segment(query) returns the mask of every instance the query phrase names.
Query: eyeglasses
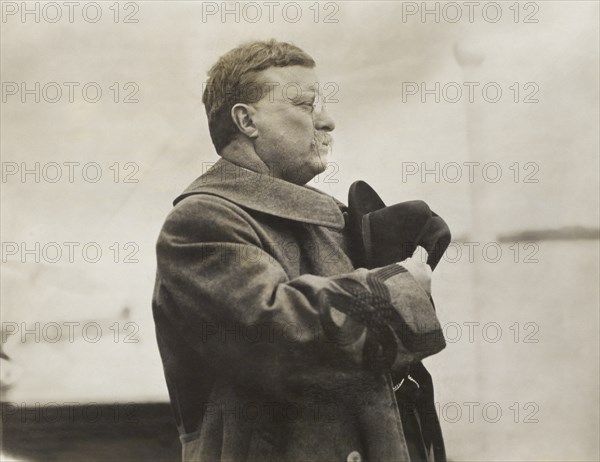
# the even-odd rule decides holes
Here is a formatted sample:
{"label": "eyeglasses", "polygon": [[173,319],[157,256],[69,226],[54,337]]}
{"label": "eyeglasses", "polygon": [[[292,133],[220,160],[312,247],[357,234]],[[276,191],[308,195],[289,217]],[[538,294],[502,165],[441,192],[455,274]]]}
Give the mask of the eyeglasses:
{"label": "eyeglasses", "polygon": [[[302,90],[299,90],[297,94],[293,97],[287,95],[284,91],[283,102],[296,106],[305,106],[312,105],[311,114],[312,112],[313,118],[321,115],[326,109],[326,100],[317,85],[317,90],[311,90],[308,92],[314,95],[312,102],[308,99],[306,94],[304,95],[301,94]],[[274,102],[273,95],[266,94],[261,99],[269,98],[270,102]]]}

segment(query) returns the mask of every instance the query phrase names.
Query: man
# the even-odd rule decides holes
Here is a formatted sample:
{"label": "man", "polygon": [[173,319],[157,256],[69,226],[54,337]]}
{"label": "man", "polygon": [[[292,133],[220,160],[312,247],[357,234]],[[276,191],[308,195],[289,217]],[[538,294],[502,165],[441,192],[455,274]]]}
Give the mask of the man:
{"label": "man", "polygon": [[331,197],[304,185],[325,169],[335,124],[323,105],[313,59],[295,45],[273,41],[245,44],[223,55],[210,71],[204,98],[212,141],[221,159],[177,198],[157,242],[158,269],[153,304],[157,335],[171,401],[183,447],[183,460],[222,461],[405,461],[417,458],[443,460],[443,449],[416,432],[418,441],[408,441],[402,423],[391,374],[406,378],[407,367],[434,352],[410,352],[395,341],[406,333],[387,322],[400,310],[438,325],[430,300],[431,271],[422,255],[374,270],[355,269],[350,260],[344,206]]}

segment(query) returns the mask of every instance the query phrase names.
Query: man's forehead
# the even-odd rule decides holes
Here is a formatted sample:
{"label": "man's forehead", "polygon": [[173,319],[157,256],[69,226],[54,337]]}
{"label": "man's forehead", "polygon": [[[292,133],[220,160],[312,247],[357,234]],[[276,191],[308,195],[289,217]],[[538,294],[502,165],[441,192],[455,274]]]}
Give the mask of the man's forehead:
{"label": "man's forehead", "polygon": [[263,84],[271,84],[277,86],[298,86],[304,90],[317,92],[319,87],[318,77],[314,68],[310,68],[302,66],[287,66],[285,67],[271,67],[259,72],[256,77],[259,82]]}

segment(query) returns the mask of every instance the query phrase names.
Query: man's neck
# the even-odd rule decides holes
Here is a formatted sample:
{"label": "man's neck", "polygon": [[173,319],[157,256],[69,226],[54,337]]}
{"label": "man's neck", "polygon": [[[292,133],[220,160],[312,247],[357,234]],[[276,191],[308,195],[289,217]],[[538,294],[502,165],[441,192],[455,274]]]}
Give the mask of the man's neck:
{"label": "man's neck", "polygon": [[242,142],[237,140],[234,140],[218,153],[222,158],[236,165],[258,173],[270,173],[269,168],[256,153],[252,145],[250,145],[246,142]]}

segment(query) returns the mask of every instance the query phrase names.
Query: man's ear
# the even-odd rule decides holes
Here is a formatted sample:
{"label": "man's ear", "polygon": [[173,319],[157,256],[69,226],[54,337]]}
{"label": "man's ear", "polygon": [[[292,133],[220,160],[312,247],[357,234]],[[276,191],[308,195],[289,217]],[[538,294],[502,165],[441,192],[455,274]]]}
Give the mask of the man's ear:
{"label": "man's ear", "polygon": [[253,117],[255,110],[250,105],[239,103],[233,106],[231,110],[231,116],[234,123],[241,133],[252,139],[258,137],[258,130],[254,122]]}

